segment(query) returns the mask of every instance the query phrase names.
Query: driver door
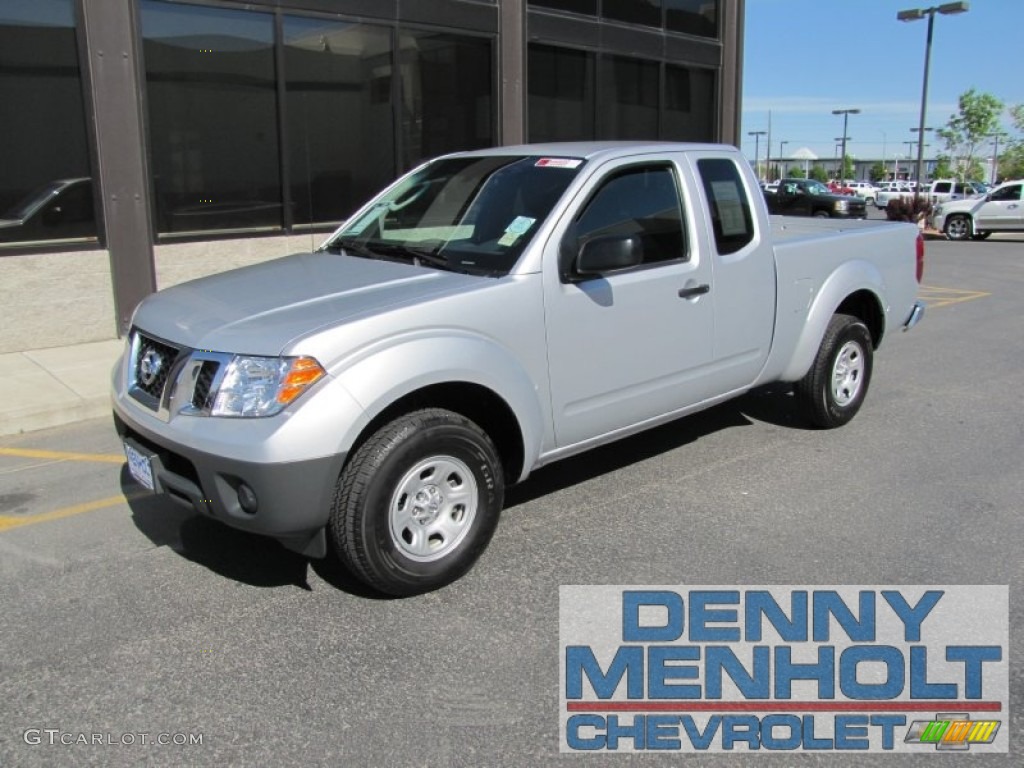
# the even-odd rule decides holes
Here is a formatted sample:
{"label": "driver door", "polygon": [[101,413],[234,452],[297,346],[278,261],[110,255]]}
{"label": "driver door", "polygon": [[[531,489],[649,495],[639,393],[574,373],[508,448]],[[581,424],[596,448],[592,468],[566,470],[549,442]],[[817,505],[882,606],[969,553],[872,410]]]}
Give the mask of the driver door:
{"label": "driver door", "polygon": [[[547,244],[544,262],[545,306],[552,413],[557,447],[562,448],[639,424],[707,398],[714,339],[714,298],[711,291],[712,265],[708,254],[701,253],[693,236],[693,212],[680,191],[678,167],[662,160],[645,163],[632,158],[605,166]],[[597,275],[572,275],[572,263],[588,239],[624,237],[641,244],[642,257],[638,263]]]}

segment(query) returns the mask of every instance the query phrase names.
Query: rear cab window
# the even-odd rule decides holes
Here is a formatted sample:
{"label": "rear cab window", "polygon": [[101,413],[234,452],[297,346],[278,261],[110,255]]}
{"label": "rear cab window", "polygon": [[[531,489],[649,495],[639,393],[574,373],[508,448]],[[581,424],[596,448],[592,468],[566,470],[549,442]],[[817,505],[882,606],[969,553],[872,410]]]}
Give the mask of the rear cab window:
{"label": "rear cab window", "polygon": [[753,219],[749,199],[745,190],[740,172],[734,161],[726,158],[704,158],[697,161],[697,165],[710,211],[716,247],[719,254],[725,255],[737,252],[751,242],[754,237]]}

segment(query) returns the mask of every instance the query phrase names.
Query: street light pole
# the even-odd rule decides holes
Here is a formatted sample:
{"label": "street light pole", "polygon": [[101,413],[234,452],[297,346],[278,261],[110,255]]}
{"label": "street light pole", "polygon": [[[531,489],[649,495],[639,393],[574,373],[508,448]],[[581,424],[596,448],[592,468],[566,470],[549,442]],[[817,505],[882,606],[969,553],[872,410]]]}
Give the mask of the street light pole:
{"label": "street light pole", "polygon": [[[767,131],[751,131],[747,134],[755,137],[755,174],[760,182],[761,178],[759,163],[759,140],[761,135],[766,135]],[[770,146],[769,150],[768,154],[770,154]]]}
{"label": "street light pole", "polygon": [[936,12],[947,15],[965,12],[969,10],[969,2],[964,0],[957,2],[950,2],[934,7],[923,9],[919,8],[905,10],[897,12],[897,19],[901,21],[913,21],[922,19],[927,14],[928,20],[923,80],[918,130],[919,134],[917,161],[917,175],[918,183],[915,189],[915,204],[920,194],[921,178],[923,174],[923,157],[924,147],[923,136],[925,128],[928,86],[929,80],[930,59],[933,35],[934,17]]}
{"label": "street light pole", "polygon": [[781,179],[783,175],[781,164],[784,159],[784,148],[786,144],[791,143],[788,141],[780,141],[779,144],[779,178]]}
{"label": "street light pole", "polygon": [[992,166],[990,176],[990,181],[994,186],[998,177],[998,153],[1000,133],[993,133],[988,136],[994,140],[994,146],[992,160]]}
{"label": "street light pole", "polygon": [[839,176],[841,181],[845,171],[848,116],[851,114],[859,114],[861,109],[837,109],[831,112],[835,115],[843,114],[843,120],[842,154],[841,165]]}

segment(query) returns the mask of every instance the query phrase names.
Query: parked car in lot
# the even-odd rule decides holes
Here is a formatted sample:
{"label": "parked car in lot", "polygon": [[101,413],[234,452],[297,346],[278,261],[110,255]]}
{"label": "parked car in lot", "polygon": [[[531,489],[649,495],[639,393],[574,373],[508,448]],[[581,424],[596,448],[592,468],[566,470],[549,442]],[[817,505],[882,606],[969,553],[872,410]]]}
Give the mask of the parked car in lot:
{"label": "parked car in lot", "polygon": [[879,190],[874,185],[867,181],[853,181],[846,184],[853,194],[864,199],[868,205],[874,204]]}
{"label": "parked car in lot", "polygon": [[764,196],[769,212],[773,214],[807,216],[823,218],[866,218],[866,205],[862,198],[832,193],[823,183],[814,180],[789,178],[780,180],[778,190],[774,193],[765,192]]}
{"label": "parked car in lot", "polygon": [[943,232],[952,240],[984,239],[994,232],[1015,232],[1024,231],[1024,206],[1022,202],[1023,181],[1010,181],[997,187],[983,197],[944,202],[935,206],[930,221],[932,227]]}
{"label": "parked car in lot", "polygon": [[920,194],[933,204],[973,197],[977,197],[986,194],[987,186],[979,182],[961,182],[953,180],[935,180],[925,189]]}
{"label": "parked car in lot", "polygon": [[909,197],[913,197],[914,193],[913,189],[908,183],[900,181],[880,183],[874,202],[877,209],[886,209],[890,200]]}
{"label": "parked car in lot", "polygon": [[112,383],[113,409],[133,479],[190,510],[239,529],[269,536],[312,558],[334,553],[350,572],[380,592],[403,596],[435,589],[466,574],[486,547],[498,522],[506,486],[524,480],[539,467],[697,411],[769,383],[788,383],[809,423],[836,428],[854,418],[869,391],[874,351],[884,338],[918,323],[924,308],[917,298],[925,248],[917,227],[883,222],[834,222],[770,218],[753,172],[736,148],[707,144],[601,142],[503,147],[448,155],[417,167],[364,205],[316,250],[178,285],[146,298],[137,308]]}

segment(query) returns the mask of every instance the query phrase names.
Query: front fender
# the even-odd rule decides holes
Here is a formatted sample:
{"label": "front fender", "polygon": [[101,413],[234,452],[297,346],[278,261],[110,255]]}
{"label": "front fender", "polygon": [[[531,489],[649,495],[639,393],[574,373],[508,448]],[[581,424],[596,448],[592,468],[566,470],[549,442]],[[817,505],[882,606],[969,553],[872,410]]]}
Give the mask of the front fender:
{"label": "front fender", "polygon": [[[812,300],[803,329],[798,338],[791,360],[780,378],[784,381],[796,381],[802,378],[810,368],[817,353],[829,322],[845,299],[858,291],[868,291],[874,295],[885,313],[888,307],[882,299],[886,294],[884,278],[880,270],[870,262],[863,260],[853,260],[842,263],[826,280]],[[874,339],[876,346],[880,340]]]}
{"label": "front fender", "polygon": [[377,344],[333,368],[330,372],[364,410],[365,417],[348,428],[343,440],[343,449],[348,450],[368,423],[392,404],[409,394],[434,385],[449,383],[470,383],[489,389],[507,404],[517,420],[523,439],[524,477],[540,453],[545,433],[544,410],[541,405],[544,393],[513,353],[492,339],[466,330],[425,328]]}

